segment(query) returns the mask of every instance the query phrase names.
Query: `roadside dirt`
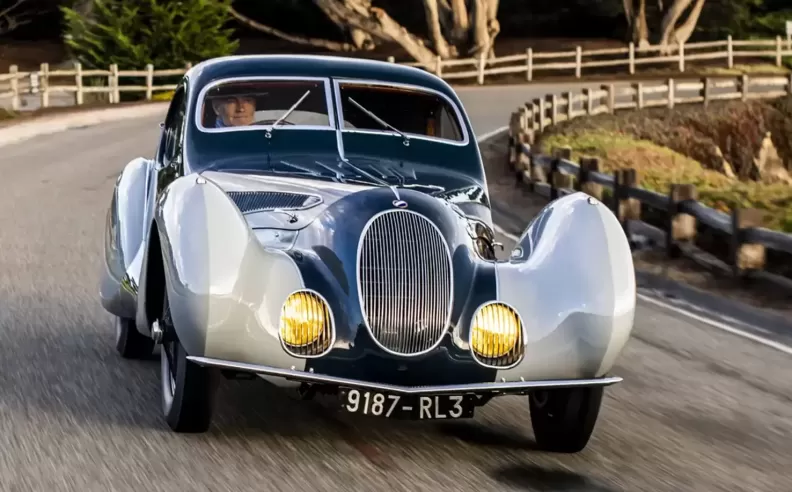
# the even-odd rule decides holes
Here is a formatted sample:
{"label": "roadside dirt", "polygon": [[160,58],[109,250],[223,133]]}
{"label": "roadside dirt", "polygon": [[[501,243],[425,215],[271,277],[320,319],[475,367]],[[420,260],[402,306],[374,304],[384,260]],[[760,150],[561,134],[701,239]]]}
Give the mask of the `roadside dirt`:
{"label": "roadside dirt", "polygon": [[[674,259],[667,257],[662,250],[648,249],[635,252],[633,256],[636,269],[642,272],[648,273],[726,298],[731,299],[792,318],[792,294],[788,291],[758,282],[748,283],[735,280],[729,276],[706,268],[689,258],[685,257]],[[485,164],[489,186],[490,195],[493,199],[493,209],[506,216],[511,225],[512,232],[519,234],[533,216],[537,214],[548,201],[540,196],[529,192],[521,185],[517,185],[514,173],[508,166],[506,158],[508,135],[504,133],[498,137],[493,138],[481,145],[481,153]]]}

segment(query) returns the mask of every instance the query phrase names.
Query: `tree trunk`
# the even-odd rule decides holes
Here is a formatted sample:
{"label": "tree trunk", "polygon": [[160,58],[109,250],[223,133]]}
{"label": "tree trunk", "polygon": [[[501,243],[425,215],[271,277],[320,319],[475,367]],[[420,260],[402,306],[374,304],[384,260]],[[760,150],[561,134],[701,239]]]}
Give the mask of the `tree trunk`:
{"label": "tree trunk", "polygon": [[680,43],[684,44],[689,40],[696,26],[706,0],[696,0],[696,3],[684,23],[676,29],[669,40],[677,44]]}
{"label": "tree trunk", "polygon": [[458,46],[468,42],[470,31],[470,20],[466,0],[450,0],[451,4],[450,4],[452,16],[452,29],[450,35],[453,43]]}
{"label": "tree trunk", "polygon": [[472,28],[473,42],[472,46],[468,52],[469,55],[477,57],[482,53],[486,53],[488,58],[494,57],[494,40],[500,30],[500,28],[497,18],[498,0],[474,0],[473,13],[473,23]]}
{"label": "tree trunk", "polygon": [[437,55],[444,59],[450,58],[451,54],[449,46],[442,33],[438,4],[438,0],[424,0],[425,13],[429,31],[430,39]]}
{"label": "tree trunk", "polygon": [[347,43],[343,43],[327,40],[289,34],[266,25],[257,22],[241,14],[229,5],[228,10],[231,15],[241,23],[251,28],[274,36],[296,44],[307,45],[327,49],[333,51],[345,52],[356,51],[357,46]]}
{"label": "tree trunk", "polygon": [[673,51],[673,47],[669,46],[671,40],[676,28],[676,23],[687,8],[689,7],[693,0],[674,0],[674,1],[662,20],[661,29],[662,34],[660,43],[662,48],[660,52],[667,54]]}
{"label": "tree trunk", "polygon": [[372,7],[369,0],[346,0],[342,2],[338,0],[314,0],[315,4],[327,15],[331,18],[337,16],[345,19],[350,27],[363,30],[375,38],[396,43],[400,45],[417,61],[427,66],[432,66],[435,56],[431,49],[426,47],[423,40],[411,33],[392,18],[382,8]]}
{"label": "tree trunk", "polygon": [[634,23],[633,36],[633,41],[639,49],[645,49],[650,46],[649,39],[649,31],[646,16],[646,0],[639,0],[639,9]]}

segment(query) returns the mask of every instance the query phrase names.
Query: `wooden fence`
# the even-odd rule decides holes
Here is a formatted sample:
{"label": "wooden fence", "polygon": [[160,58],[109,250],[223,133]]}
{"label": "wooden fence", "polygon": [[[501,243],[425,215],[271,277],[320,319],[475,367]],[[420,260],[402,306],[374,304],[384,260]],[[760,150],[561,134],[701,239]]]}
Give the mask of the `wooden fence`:
{"label": "wooden fence", "polygon": [[[682,103],[704,103],[716,99],[733,99],[770,98],[792,93],[792,77],[765,78],[759,81],[741,77],[735,80],[723,79],[680,84],[670,80],[665,84],[652,85],[631,83],[599,89],[587,89],[581,94],[568,93],[561,97],[550,96],[530,102],[512,113],[509,126],[509,163],[520,185],[551,200],[575,191],[583,191],[601,200],[610,206],[630,237],[636,228],[664,242],[669,256],[678,257],[681,253],[698,260],[703,252],[712,259],[705,265],[719,267],[738,277],[760,277],[792,289],[792,235],[760,227],[764,211],[734,207],[729,215],[711,208],[696,200],[698,196],[695,186],[690,184],[674,184],[667,195],[640,188],[640,178],[634,169],[620,169],[610,174],[603,173],[600,158],[581,157],[578,162],[571,162],[571,148],[553,148],[550,155],[539,154],[533,148],[537,133],[552,124],[579,116],[615,111],[620,108],[639,108],[651,106],[672,106]],[[582,103],[583,110],[575,110],[569,101]],[[648,103],[648,94],[659,96],[652,105]],[[619,96],[627,96],[631,101],[619,102]],[[715,93],[714,88],[728,88],[720,94]]]}
{"label": "wooden fence", "polygon": [[[489,59],[476,58],[444,60],[439,57],[430,65],[413,62],[403,64],[425,68],[447,80],[476,80],[478,84],[484,84],[487,78],[525,74],[525,81],[533,81],[535,76],[551,72],[573,75],[578,79],[603,68],[623,68],[634,75],[640,67],[667,67],[671,63],[681,74],[687,71],[689,65],[699,61],[725,60],[725,67],[732,68],[741,60],[767,59],[782,68],[785,57],[792,57],[792,41],[778,37],[773,40],[734,40],[730,37],[725,40],[684,44],[674,47],[672,54],[662,54],[660,45],[637,49],[632,43],[628,47],[586,50],[579,46],[574,50],[559,52],[535,52],[529,48],[525,53]],[[49,70],[49,64],[42,64],[38,71],[22,72],[13,65],[8,74],[0,74],[0,104],[11,98],[11,109],[21,109],[21,96],[28,94],[39,94],[41,107],[50,107],[50,94],[72,93],[75,105],[83,105],[85,94],[96,93],[107,95],[106,102],[117,103],[121,101],[120,92],[144,92],[146,100],[151,100],[155,92],[173,90],[174,84],[155,85],[155,78],[178,76],[184,74],[187,68],[156,70],[150,65],[142,69],[122,70],[115,64],[107,70],[83,70],[79,64],[70,69]],[[122,79],[145,79],[145,85],[138,83],[130,85],[122,84]],[[389,62],[395,62],[392,56]]]}

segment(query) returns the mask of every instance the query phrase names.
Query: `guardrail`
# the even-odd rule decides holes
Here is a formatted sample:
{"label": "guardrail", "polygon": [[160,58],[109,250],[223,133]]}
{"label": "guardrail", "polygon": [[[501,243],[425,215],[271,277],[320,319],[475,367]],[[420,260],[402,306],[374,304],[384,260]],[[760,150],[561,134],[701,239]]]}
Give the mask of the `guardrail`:
{"label": "guardrail", "polygon": [[[651,235],[665,243],[665,249],[670,257],[678,257],[683,254],[701,262],[704,253],[706,266],[719,268],[739,278],[758,277],[792,289],[792,235],[761,227],[763,210],[733,207],[729,215],[699,203],[696,187],[691,184],[674,184],[667,195],[641,188],[635,169],[619,169],[610,174],[603,173],[600,158],[582,156],[577,163],[571,161],[571,148],[553,148],[550,155],[538,154],[533,148],[537,133],[552,124],[579,116],[610,112],[620,108],[639,108],[651,106],[672,106],[680,103],[707,102],[713,99],[745,99],[781,96],[792,93],[792,78],[782,77],[764,81],[765,92],[751,91],[745,77],[740,77],[738,92],[725,92],[718,97],[711,93],[707,94],[707,88],[735,86],[734,81],[722,80],[677,84],[672,81],[654,86],[645,84],[625,83],[626,87],[608,86],[607,90],[583,89],[584,95],[567,93],[562,97],[550,96],[530,102],[511,114],[509,128],[509,150],[507,159],[519,183],[531,191],[551,200],[574,191],[582,191],[603,201],[613,210],[629,236],[640,227],[642,234]],[[665,98],[648,105],[645,98],[649,94],[665,94]],[[699,93],[694,96],[680,97],[680,88]],[[575,111],[574,102],[582,102],[584,110]],[[630,96],[632,102],[619,102],[619,96]],[[556,108],[565,108],[562,114]]]}
{"label": "guardrail", "polygon": [[[487,77],[525,73],[525,81],[532,81],[537,73],[572,71],[577,79],[582,78],[584,69],[598,69],[610,67],[624,67],[633,75],[639,67],[675,64],[679,72],[684,73],[691,62],[725,59],[727,68],[734,68],[735,62],[744,59],[754,60],[764,58],[772,60],[777,67],[782,67],[784,58],[792,56],[792,42],[783,40],[780,36],[773,40],[733,40],[730,35],[726,40],[682,44],[672,47],[676,54],[662,54],[662,46],[651,46],[638,49],[630,42],[629,47],[586,50],[579,46],[574,50],[559,52],[535,52],[529,48],[525,53],[485,59],[484,55],[478,58],[444,60],[438,56],[431,64],[409,62],[400,64],[424,68],[447,80],[476,79],[478,84],[484,84]],[[189,67],[172,69],[156,70],[150,65],[140,69],[121,69],[116,65],[111,65],[108,70],[83,70],[79,63],[69,70],[51,70],[45,62],[38,71],[22,72],[14,65],[7,74],[0,74],[0,100],[11,98],[11,109],[19,110],[21,96],[27,94],[40,94],[41,107],[48,108],[50,93],[74,93],[76,106],[83,104],[85,94],[94,93],[109,94],[108,103],[120,103],[120,92],[146,92],[146,100],[151,100],[154,92],[173,90],[174,84],[154,85],[154,78],[183,75]],[[145,85],[122,85],[121,78],[145,78]],[[86,86],[85,78],[102,78],[102,85]],[[55,85],[56,79],[62,79],[65,85]],[[392,56],[387,60],[396,63]]]}

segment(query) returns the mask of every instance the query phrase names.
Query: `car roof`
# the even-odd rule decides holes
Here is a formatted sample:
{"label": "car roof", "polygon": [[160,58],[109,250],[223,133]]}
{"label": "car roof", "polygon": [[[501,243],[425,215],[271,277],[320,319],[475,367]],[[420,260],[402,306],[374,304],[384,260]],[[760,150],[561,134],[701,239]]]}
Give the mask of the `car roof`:
{"label": "car roof", "polygon": [[209,83],[220,79],[242,77],[272,76],[317,77],[328,77],[373,80],[418,86],[436,90],[450,97],[462,109],[461,104],[449,84],[442,79],[424,70],[394,63],[350,57],[315,55],[238,55],[210,59],[196,65],[187,72],[186,77],[190,80],[193,96]]}

